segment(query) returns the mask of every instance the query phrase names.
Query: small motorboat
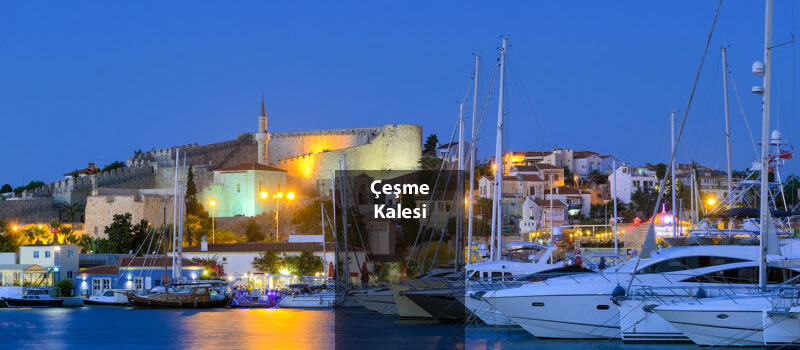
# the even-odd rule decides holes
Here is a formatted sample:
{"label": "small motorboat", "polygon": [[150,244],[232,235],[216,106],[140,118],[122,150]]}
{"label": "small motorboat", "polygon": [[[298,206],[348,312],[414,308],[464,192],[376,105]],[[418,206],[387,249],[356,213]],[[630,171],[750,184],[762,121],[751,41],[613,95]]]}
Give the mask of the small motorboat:
{"label": "small motorboat", "polygon": [[40,308],[49,307],[58,307],[63,306],[63,299],[57,296],[58,294],[58,289],[50,287],[39,287],[35,288],[30,288],[26,290],[23,296],[18,298],[14,297],[5,297],[4,299],[6,306],[14,308],[29,307],[33,308],[34,307]]}
{"label": "small motorboat", "polygon": [[95,295],[84,297],[83,300],[84,304],[88,305],[109,306],[124,306],[130,304],[127,295],[128,290],[107,290],[101,295]]}
{"label": "small motorboat", "polygon": [[277,305],[282,308],[333,308],[341,304],[341,297],[337,298],[337,294],[333,286],[328,284],[311,284],[304,283],[289,285],[289,291],[285,293],[283,297]]}

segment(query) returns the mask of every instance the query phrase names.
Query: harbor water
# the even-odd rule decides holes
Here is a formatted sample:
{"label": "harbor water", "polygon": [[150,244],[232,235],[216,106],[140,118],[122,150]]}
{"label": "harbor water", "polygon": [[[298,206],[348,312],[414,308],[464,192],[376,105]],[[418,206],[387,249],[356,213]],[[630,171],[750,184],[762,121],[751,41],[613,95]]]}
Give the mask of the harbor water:
{"label": "harbor water", "polygon": [[115,307],[84,307],[78,308],[24,309],[0,309],[0,349],[215,349],[374,349],[378,350],[405,349],[423,350],[428,349],[617,349],[636,350],[699,349],[694,344],[642,345],[623,344],[620,340],[558,340],[536,339],[520,328],[495,328],[482,325],[442,324],[429,321],[399,319],[380,315],[358,308],[341,310],[257,309],[179,310],[156,310]]}

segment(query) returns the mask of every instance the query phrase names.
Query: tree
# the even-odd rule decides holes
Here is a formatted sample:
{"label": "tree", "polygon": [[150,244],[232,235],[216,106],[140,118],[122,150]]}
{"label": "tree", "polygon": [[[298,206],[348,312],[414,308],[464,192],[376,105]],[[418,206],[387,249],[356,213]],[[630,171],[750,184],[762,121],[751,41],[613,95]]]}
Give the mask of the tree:
{"label": "tree", "polygon": [[37,188],[45,185],[45,183],[41,181],[31,181],[26,185],[15,188],[14,189],[14,193],[17,195],[21,194],[23,191],[28,190],[33,190]]}
{"label": "tree", "polygon": [[110,171],[118,168],[122,168],[126,166],[125,163],[124,163],[120,161],[115,161],[103,167],[101,171],[102,172]]}
{"label": "tree", "polygon": [[260,253],[258,257],[254,258],[251,264],[253,268],[257,270],[266,274],[277,274],[280,269],[280,266],[284,264],[286,260],[281,257],[274,251],[268,251],[264,253]]}
{"label": "tree", "polygon": [[112,253],[121,253],[136,252],[147,236],[150,229],[150,225],[146,220],[142,220],[135,225],[132,225],[132,217],[130,213],[114,215],[112,223],[104,229],[108,237],[106,241],[98,242],[98,250],[103,250],[105,253],[107,248]]}
{"label": "tree", "polygon": [[262,232],[260,227],[254,218],[250,218],[245,225],[245,235],[248,242],[261,242],[265,240],[265,234]]}
{"label": "tree", "polygon": [[574,178],[570,169],[567,166],[563,167],[564,171],[564,181],[565,185],[574,185]]}
{"label": "tree", "polygon": [[[322,218],[320,207],[320,202],[324,205],[326,213],[330,217],[332,214],[332,203],[329,199],[324,201],[316,200],[294,212],[290,223],[295,226],[295,229],[299,232],[307,233],[312,232],[320,232],[321,228]],[[330,233],[330,228],[326,226],[326,234]],[[331,241],[333,237],[331,233],[330,237]]]}
{"label": "tree", "polygon": [[56,286],[60,291],[61,296],[71,296],[74,289],[74,287],[73,283],[71,279],[66,279],[59,281],[56,285]]}
{"label": "tree", "polygon": [[188,214],[197,216],[203,218],[209,218],[208,212],[204,208],[197,198],[197,190],[194,178],[192,167],[190,166],[187,173],[186,189],[185,193],[185,197],[186,213]]}
{"label": "tree", "polygon": [[285,258],[287,267],[292,274],[299,276],[312,275],[323,270],[323,263],[321,258],[314,256],[312,252],[304,249],[299,256],[290,256]]}
{"label": "tree", "polygon": [[[216,230],[214,234],[214,239],[215,243],[235,243],[244,241],[242,238],[232,231],[222,230]],[[208,236],[207,237],[208,240]]]}
{"label": "tree", "polygon": [[634,192],[631,196],[631,205],[634,212],[644,221],[648,220],[652,214],[656,204],[658,193],[649,189],[645,189],[645,191],[638,191]]}
{"label": "tree", "polygon": [[439,170],[443,161],[443,159],[436,157],[428,157],[422,156],[418,161],[418,163],[423,170]]}
{"label": "tree", "polygon": [[659,163],[655,165],[656,177],[659,179],[663,179],[665,175],[666,177],[667,168],[666,164],[662,163]]}
{"label": "tree", "polygon": [[437,148],[439,142],[437,134],[430,134],[426,139],[426,140],[423,147],[423,153],[431,152],[431,151],[435,152],[436,146]]}
{"label": "tree", "polygon": [[77,217],[80,218],[80,214],[83,210],[83,206],[79,203],[59,203],[58,206],[59,212],[63,214],[65,219],[66,219],[70,222],[76,222],[75,218]]}
{"label": "tree", "polygon": [[203,271],[200,276],[200,279],[217,279],[224,274],[223,264],[222,266],[217,255],[203,258],[193,258],[192,260],[198,263],[203,267]]}
{"label": "tree", "polygon": [[0,189],[0,193],[6,193],[14,191],[10,184],[4,184]]}

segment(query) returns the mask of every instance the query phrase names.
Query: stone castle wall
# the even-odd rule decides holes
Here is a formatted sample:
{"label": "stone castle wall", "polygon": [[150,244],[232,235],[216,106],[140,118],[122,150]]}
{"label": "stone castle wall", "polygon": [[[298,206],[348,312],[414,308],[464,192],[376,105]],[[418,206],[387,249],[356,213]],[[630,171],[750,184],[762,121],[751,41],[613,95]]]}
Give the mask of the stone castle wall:
{"label": "stone castle wall", "polygon": [[340,160],[347,156],[347,170],[411,170],[418,169],[422,149],[422,127],[418,125],[401,124],[383,126],[380,133],[373,138],[370,143],[337,150],[309,154],[283,159],[275,165],[288,171],[297,186],[301,186],[305,189],[313,189],[317,191],[329,187],[330,174],[338,169]]}
{"label": "stone castle wall", "polygon": [[239,134],[236,139],[207,145],[200,146],[196,144],[188,145],[182,145],[166,148],[148,151],[130,158],[126,161],[128,166],[145,165],[155,165],[160,168],[176,166],[174,161],[176,149],[181,149],[181,158],[188,153],[187,165],[199,166],[202,165],[214,167],[225,167],[248,162],[255,162],[257,155],[257,144],[252,133]]}
{"label": "stone castle wall", "polygon": [[15,224],[21,224],[35,222],[46,222],[59,216],[58,211],[54,205],[52,199],[48,197],[41,197],[22,200],[8,200],[0,201],[0,218]]}
{"label": "stone castle wall", "polygon": [[336,129],[296,132],[291,132],[271,133],[269,145],[269,164],[276,164],[285,159],[309,154],[313,154],[342,149],[350,147],[368,144],[380,134],[383,128],[381,127],[374,127],[372,128]]}

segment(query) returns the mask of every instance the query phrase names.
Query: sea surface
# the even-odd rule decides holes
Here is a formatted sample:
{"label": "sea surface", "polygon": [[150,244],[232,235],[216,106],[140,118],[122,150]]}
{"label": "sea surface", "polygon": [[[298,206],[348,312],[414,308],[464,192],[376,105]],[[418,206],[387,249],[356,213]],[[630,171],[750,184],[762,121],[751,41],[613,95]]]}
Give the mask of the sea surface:
{"label": "sea surface", "polygon": [[404,349],[539,349],[543,350],[586,349],[666,350],[679,349],[700,349],[694,345],[627,345],[618,340],[595,340],[589,341],[536,339],[520,328],[496,328],[475,324],[444,324],[427,321],[404,320],[372,313],[363,309],[348,309],[344,311],[283,309],[158,310],[102,307],[35,309],[18,309],[0,308],[0,349],[264,349],[370,349],[381,350]]}

